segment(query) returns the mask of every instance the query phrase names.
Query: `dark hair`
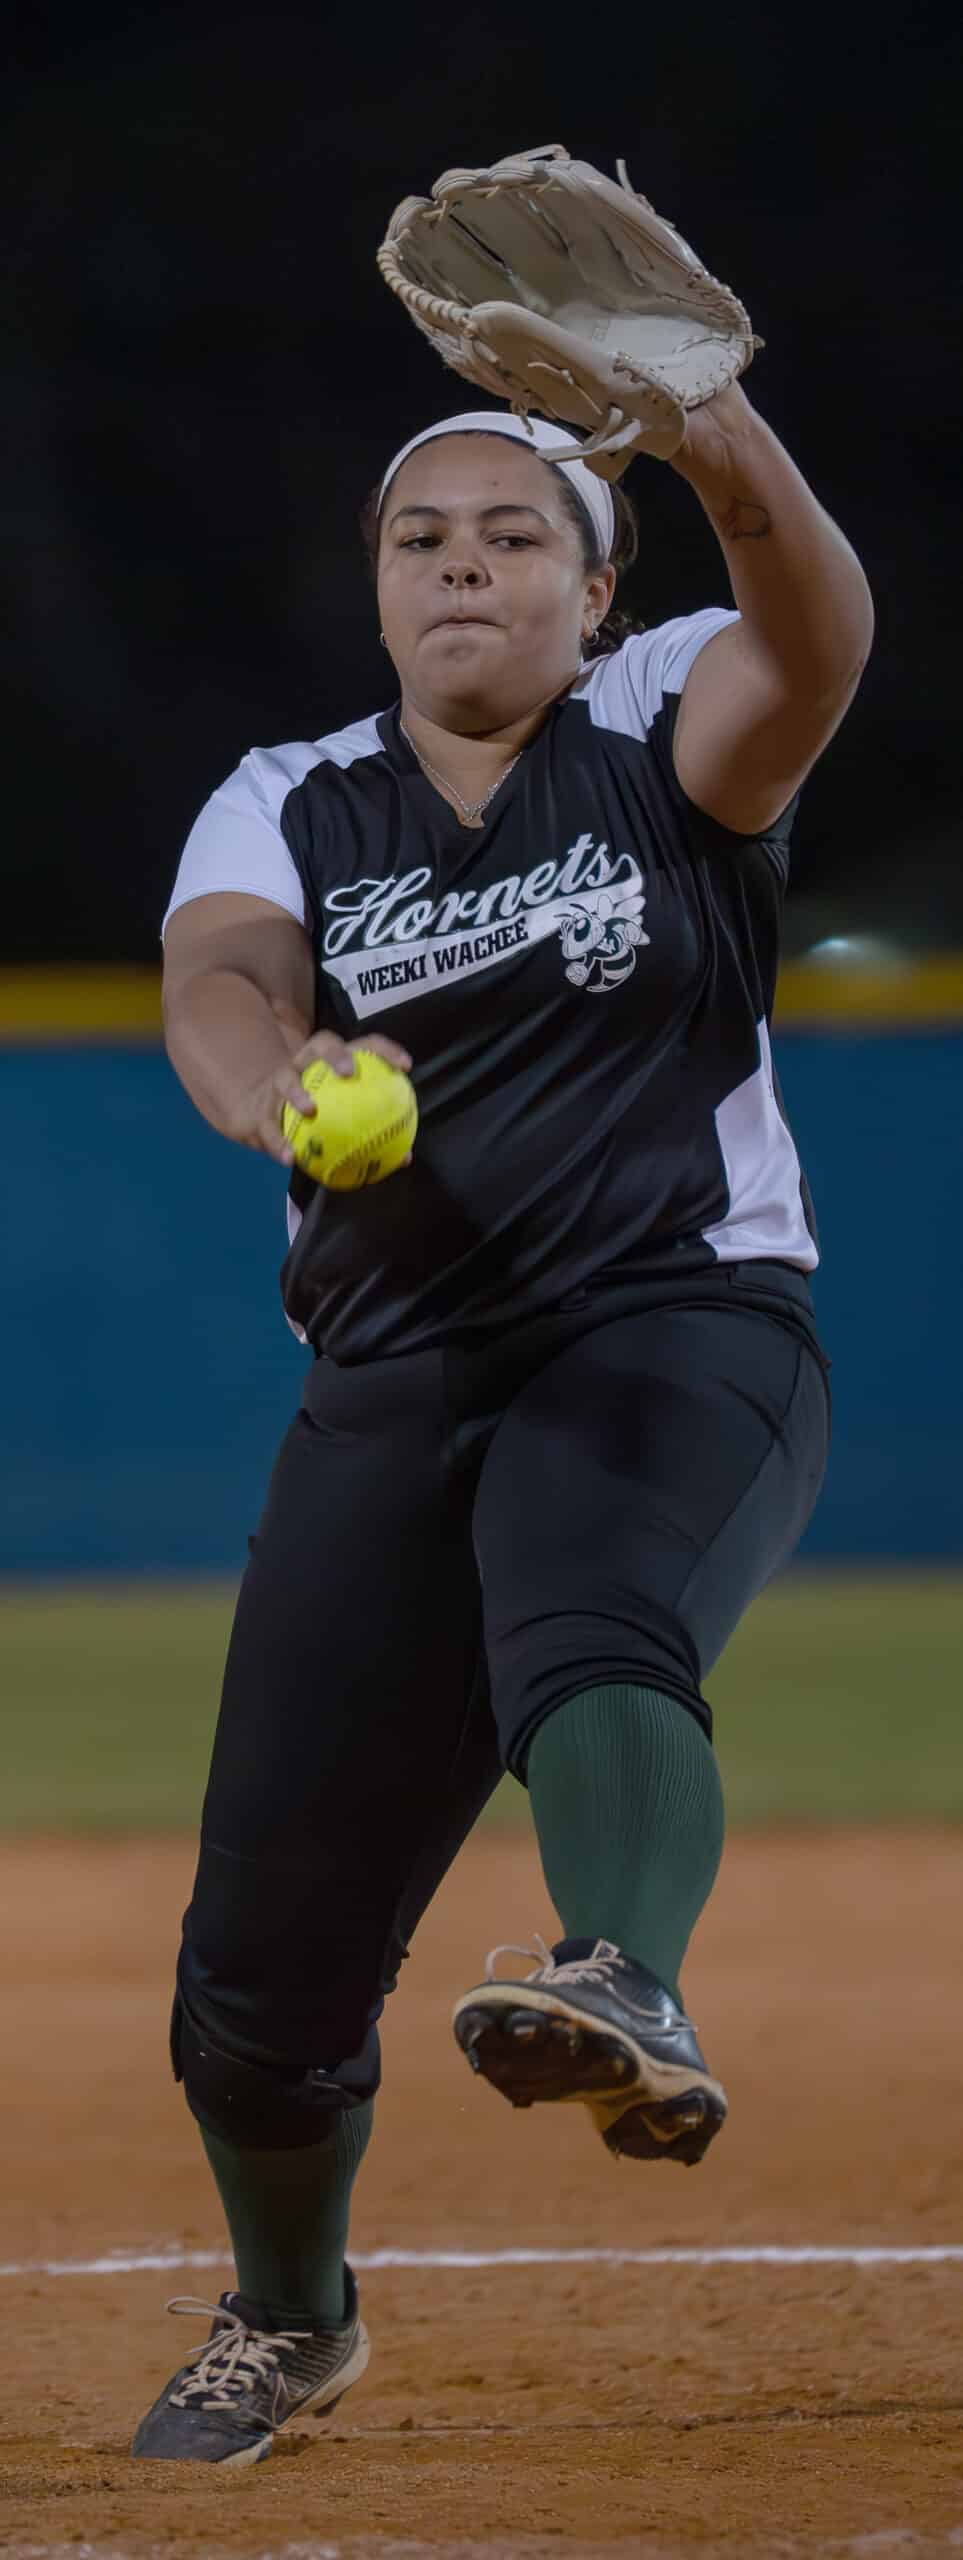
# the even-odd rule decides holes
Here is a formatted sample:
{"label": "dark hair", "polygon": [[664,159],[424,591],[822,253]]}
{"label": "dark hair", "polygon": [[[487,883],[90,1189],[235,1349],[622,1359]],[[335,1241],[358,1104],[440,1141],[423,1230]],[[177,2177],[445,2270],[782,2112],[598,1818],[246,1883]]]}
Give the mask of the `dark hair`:
{"label": "dark hair", "polygon": [[[558,482],[564,508],[579,538],[584,573],[592,574],[606,565],[591,515],[565,471],[552,464],[546,464]],[[635,507],[618,482],[610,483],[616,523],[609,558],[619,580],[635,563],[639,546],[639,527]],[[615,652],[631,633],[645,630],[645,623],[613,604],[591,639],[582,645],[586,660]],[[372,580],[376,582],[380,544],[379,481],[369,493],[360,512],[359,521],[367,566]],[[488,430],[470,429],[462,432],[483,434]]]}

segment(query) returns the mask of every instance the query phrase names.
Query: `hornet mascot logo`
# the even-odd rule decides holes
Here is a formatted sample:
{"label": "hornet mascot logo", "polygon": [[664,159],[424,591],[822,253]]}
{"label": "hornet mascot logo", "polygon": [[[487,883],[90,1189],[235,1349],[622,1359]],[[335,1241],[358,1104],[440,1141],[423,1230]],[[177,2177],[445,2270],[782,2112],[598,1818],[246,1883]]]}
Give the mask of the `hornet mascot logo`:
{"label": "hornet mascot logo", "polygon": [[603,993],[622,983],[635,968],[637,947],[650,941],[641,924],[644,895],[638,873],[622,886],[609,886],[593,894],[590,901],[572,903],[559,917],[558,925],[562,954],[567,963],[565,975],[571,983],[589,993]]}

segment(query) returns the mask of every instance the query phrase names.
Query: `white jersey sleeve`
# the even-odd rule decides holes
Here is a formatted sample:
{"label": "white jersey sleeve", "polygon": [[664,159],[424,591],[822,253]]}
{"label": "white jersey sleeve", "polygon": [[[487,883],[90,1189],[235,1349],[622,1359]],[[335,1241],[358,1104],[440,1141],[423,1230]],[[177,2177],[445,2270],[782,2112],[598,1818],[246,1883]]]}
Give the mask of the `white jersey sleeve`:
{"label": "white jersey sleeve", "polygon": [[617,651],[588,665],[574,691],[588,699],[594,724],[646,741],[655,727],[666,696],[678,698],[697,655],[710,639],[739,621],[739,615],[732,609],[711,607],[669,621],[650,631],[629,636]]}
{"label": "white jersey sleeve", "polygon": [[162,927],[162,936],[171,916],[180,906],[211,892],[233,892],[259,896],[286,910],[300,924],[308,922],[302,882],[281,831],[280,814],[285,798],[318,760],[318,745],[300,742],[273,749],[251,749],[231,776],[214,792],[199,814],[185,844]]}
{"label": "white jersey sleeve", "polygon": [[773,824],[753,837],[730,829],[701,810],[686,794],[676,774],[674,754],[675,722],[684,685],[697,656],[710,639],[739,622],[739,614],[730,608],[712,607],[668,621],[650,632],[630,635],[616,652],[588,665],[572,692],[585,701],[593,723],[639,741],[654,758],[670,796],[701,847],[710,838],[715,845],[737,848],[758,842],[784,887],[788,878],[790,834],[798,803],[797,792]]}

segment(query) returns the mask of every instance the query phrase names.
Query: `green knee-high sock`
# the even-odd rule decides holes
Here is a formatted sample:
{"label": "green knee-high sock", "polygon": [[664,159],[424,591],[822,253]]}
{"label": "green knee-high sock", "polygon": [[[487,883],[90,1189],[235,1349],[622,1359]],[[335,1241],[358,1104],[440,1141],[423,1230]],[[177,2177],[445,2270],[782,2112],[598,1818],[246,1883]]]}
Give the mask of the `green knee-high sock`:
{"label": "green knee-high sock", "polygon": [[721,1855],[724,1825],[721,1787],[713,1749],[693,1716],[676,1700],[653,1689],[616,1684],[589,1689],[563,1703],[538,1727],[529,1755],[527,1777],[545,1878],[567,1937],[605,1937],[653,1971],[677,1999],[679,1970],[692,1929],[712,1887]]}
{"label": "green knee-high sock", "polygon": [[201,2128],[202,2138],[227,2219],[236,2262],[238,2292],[269,2308],[273,2315],[308,2314],[315,2323],[337,2325],[344,2317],[344,2265],[352,2185],[372,2131],[373,2101],[337,2112],[323,2142],[303,2149],[245,2150]]}

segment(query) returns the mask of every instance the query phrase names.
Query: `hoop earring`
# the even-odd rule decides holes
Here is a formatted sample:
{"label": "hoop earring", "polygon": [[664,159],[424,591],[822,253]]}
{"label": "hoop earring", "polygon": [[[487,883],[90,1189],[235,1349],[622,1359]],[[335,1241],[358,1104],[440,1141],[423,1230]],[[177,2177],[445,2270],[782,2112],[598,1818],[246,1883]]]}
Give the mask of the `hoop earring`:
{"label": "hoop earring", "polygon": [[380,642],[383,647],[387,647],[387,644],[383,630],[379,633]]}

